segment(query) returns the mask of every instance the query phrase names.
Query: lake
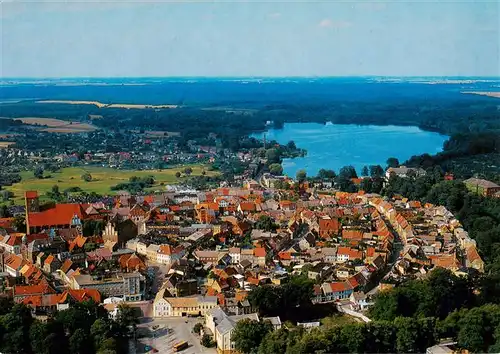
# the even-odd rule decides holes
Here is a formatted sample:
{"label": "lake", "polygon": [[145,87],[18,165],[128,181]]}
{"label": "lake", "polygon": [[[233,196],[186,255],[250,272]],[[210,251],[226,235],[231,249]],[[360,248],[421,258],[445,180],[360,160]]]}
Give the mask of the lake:
{"label": "lake", "polygon": [[328,123],[324,125],[316,123],[286,123],[283,129],[271,129],[264,133],[252,134],[254,138],[262,139],[265,133],[267,141],[275,140],[284,145],[291,140],[295,142],[297,147],[307,149],[307,156],[293,159],[284,159],[283,164],[284,174],[294,178],[297,171],[301,169],[306,170],[309,176],[316,175],[321,168],[334,170],[338,172],[341,167],[348,165],[354,166],[359,174],[364,166],[375,165],[379,164],[385,168],[387,158],[396,157],[402,163],[413,155],[419,155],[425,153],[434,154],[442,151],[443,143],[449,137],[433,132],[423,131],[417,127],[409,126],[385,126],[334,124]]}

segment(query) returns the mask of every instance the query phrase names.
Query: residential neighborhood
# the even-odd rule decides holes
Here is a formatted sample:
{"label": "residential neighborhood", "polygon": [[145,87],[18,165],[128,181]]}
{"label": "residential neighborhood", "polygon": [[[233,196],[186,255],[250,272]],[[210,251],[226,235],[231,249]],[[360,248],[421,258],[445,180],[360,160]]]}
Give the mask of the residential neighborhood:
{"label": "residential neighborhood", "polygon": [[[77,204],[59,203],[48,205],[41,204],[37,191],[26,191],[25,196],[25,233],[15,229],[14,218],[2,218],[0,234],[2,290],[16,302],[29,306],[36,318],[46,318],[74,303],[90,300],[105,304],[111,316],[116,316],[116,303],[123,303],[137,309],[141,317],[164,321],[177,317],[198,317],[203,323],[203,334],[210,336],[219,352],[231,354],[235,350],[231,335],[239,320],[270,321],[277,329],[283,325],[280,317],[261,318],[257,310],[247,299],[249,292],[263,286],[281,286],[296,276],[302,276],[314,282],[312,304],[328,304],[363,321],[370,321],[364,314],[371,304],[371,299],[377,292],[409,279],[420,279],[438,266],[459,275],[485,271],[484,264],[472,239],[454,215],[444,207],[421,203],[396,196],[389,198],[363,192],[347,193],[304,183],[296,192],[288,193],[248,180],[239,187],[222,187],[207,191],[174,189],[160,194],[137,196],[122,192],[109,203]],[[90,236],[82,231],[90,225],[99,225]],[[284,178],[285,183],[296,183]]]}

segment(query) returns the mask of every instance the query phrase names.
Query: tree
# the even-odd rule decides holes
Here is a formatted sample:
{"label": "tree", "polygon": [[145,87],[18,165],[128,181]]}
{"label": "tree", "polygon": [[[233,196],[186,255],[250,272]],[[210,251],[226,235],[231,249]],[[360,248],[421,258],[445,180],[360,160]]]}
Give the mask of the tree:
{"label": "tree", "polygon": [[268,333],[263,339],[259,346],[258,351],[259,354],[278,353],[285,353],[287,350],[287,346],[289,334],[289,330],[283,327],[275,331]]}
{"label": "tree", "polygon": [[267,232],[274,232],[279,227],[278,225],[274,223],[274,219],[267,215],[261,215],[255,225],[253,226],[257,229],[263,230]]}
{"label": "tree", "polygon": [[290,140],[286,145],[286,147],[290,150],[296,150],[296,145],[294,141],[292,140]]}
{"label": "tree", "polygon": [[91,346],[89,346],[89,338],[86,332],[82,328],[78,328],[69,339],[69,346],[71,354],[83,354],[92,353]]}
{"label": "tree", "polygon": [[18,215],[14,217],[14,221],[13,222],[15,229],[19,232],[26,232],[26,221],[24,216]]}
{"label": "tree", "polygon": [[176,178],[180,178],[181,176],[181,174],[178,170],[175,174]]}
{"label": "tree", "polygon": [[135,334],[137,324],[139,324],[139,318],[135,309],[129,306],[124,304],[118,305],[118,309],[117,322],[122,328],[127,329],[131,328],[133,333]]}
{"label": "tree", "polygon": [[86,182],[91,182],[92,180],[92,176],[91,174],[87,172],[87,173],[82,174],[81,179]]}
{"label": "tree", "polygon": [[266,155],[267,163],[270,165],[276,163],[280,163],[280,155],[279,151],[275,148],[270,148],[272,149],[267,149],[266,152],[265,157]]}
{"label": "tree", "polygon": [[210,348],[215,346],[215,344],[211,336],[207,334],[204,334],[201,339],[200,342],[204,347]]}
{"label": "tree", "polygon": [[193,333],[200,334],[202,329],[203,329],[203,324],[201,323],[196,323],[193,327]]}
{"label": "tree", "polygon": [[278,163],[274,163],[269,166],[270,173],[274,175],[282,175],[283,171],[282,165]]}
{"label": "tree", "polygon": [[11,215],[9,211],[7,206],[5,205],[1,205],[0,208],[0,218],[4,218],[12,216]]}
{"label": "tree", "polygon": [[3,328],[4,334],[3,338],[0,342],[0,347],[4,352],[11,353],[31,353],[30,337],[30,327],[33,322],[30,308],[24,305],[17,304],[12,307],[11,311],[0,318],[0,323]]}
{"label": "tree", "polygon": [[400,164],[398,159],[394,157],[389,157],[386,162],[388,168],[395,168],[399,166]]}
{"label": "tree", "polygon": [[318,176],[316,176],[320,179],[326,180],[327,179],[333,179],[337,176],[336,175],[335,171],[331,170],[324,169],[320,169],[318,172]]}
{"label": "tree", "polygon": [[189,176],[193,171],[191,167],[187,167],[184,169],[184,173]]}
{"label": "tree", "polygon": [[384,175],[384,171],[382,167],[379,165],[372,165],[369,167],[370,171],[370,176],[373,177],[380,177]]}
{"label": "tree", "polygon": [[39,166],[35,168],[34,173],[35,178],[42,179],[44,178],[44,171],[42,167]]}
{"label": "tree", "polygon": [[340,169],[340,171],[338,177],[341,178],[349,179],[353,178],[357,178],[357,174],[355,168],[352,166],[345,166]]}
{"label": "tree", "polygon": [[405,317],[399,317],[395,319],[394,324],[397,330],[396,335],[396,348],[398,352],[407,353],[416,352],[417,340],[418,327],[416,322],[413,318]]}
{"label": "tree", "polygon": [[97,348],[101,348],[101,346],[104,342],[110,335],[111,334],[110,329],[110,323],[107,321],[103,319],[98,319],[92,323],[90,330],[90,333],[94,340],[95,347]]}
{"label": "tree", "polygon": [[300,183],[304,182],[307,176],[307,174],[305,170],[301,169],[302,170],[297,171],[296,176],[297,181]]}
{"label": "tree", "polygon": [[364,166],[362,170],[362,176],[369,176],[369,171],[368,166]]}
{"label": "tree", "polygon": [[268,321],[262,322],[246,319],[238,321],[233,332],[232,338],[235,343],[235,349],[243,353],[249,353],[258,348],[261,343],[263,339],[268,333],[272,331],[272,325]]}

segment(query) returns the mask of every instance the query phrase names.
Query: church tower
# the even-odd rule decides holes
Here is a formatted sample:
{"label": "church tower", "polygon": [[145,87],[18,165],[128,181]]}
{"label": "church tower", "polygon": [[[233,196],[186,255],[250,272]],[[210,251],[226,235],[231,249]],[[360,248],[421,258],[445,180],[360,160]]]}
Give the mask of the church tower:
{"label": "church tower", "polygon": [[38,192],[36,191],[26,191],[25,194],[25,206],[26,214],[25,212],[26,234],[30,234],[29,214],[31,213],[35,213],[40,211],[39,200]]}

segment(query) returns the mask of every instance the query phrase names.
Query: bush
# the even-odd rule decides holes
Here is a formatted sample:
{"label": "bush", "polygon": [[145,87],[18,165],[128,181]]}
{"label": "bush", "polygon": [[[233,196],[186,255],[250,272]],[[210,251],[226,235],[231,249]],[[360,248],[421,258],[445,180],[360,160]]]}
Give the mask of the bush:
{"label": "bush", "polygon": [[203,326],[201,323],[196,323],[193,328],[193,333],[200,334],[201,330],[202,330]]}
{"label": "bush", "polygon": [[215,346],[215,343],[210,335],[206,334],[205,333],[202,337],[200,342],[201,344],[202,345],[207,348],[211,348]]}

